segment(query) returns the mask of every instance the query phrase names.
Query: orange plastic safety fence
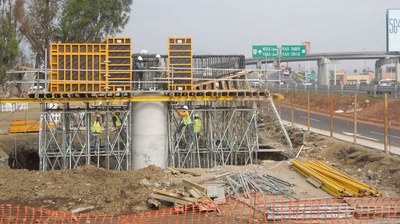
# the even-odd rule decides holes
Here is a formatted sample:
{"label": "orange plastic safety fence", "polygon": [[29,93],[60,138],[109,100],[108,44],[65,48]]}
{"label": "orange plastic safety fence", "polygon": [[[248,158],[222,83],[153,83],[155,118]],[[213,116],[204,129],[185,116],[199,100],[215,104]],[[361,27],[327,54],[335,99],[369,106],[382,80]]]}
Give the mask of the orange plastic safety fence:
{"label": "orange plastic safety fence", "polygon": [[191,205],[168,209],[160,210],[144,213],[120,216],[112,215],[84,214],[15,205],[5,204],[0,204],[0,224],[22,224],[51,223],[70,224],[74,223],[109,224],[121,224],[130,223],[139,224],[162,223],[202,223],[206,224],[211,223],[400,223],[400,198],[396,197],[388,198],[359,198],[292,200],[280,199],[263,195],[252,195],[251,199],[243,196],[232,198],[228,198],[225,203],[217,206],[215,203]]}

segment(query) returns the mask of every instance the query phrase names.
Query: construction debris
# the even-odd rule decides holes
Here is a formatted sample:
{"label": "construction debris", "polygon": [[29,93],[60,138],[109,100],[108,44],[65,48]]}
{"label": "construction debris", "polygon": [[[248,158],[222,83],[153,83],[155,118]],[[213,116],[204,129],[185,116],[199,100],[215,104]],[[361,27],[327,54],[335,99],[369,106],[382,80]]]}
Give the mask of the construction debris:
{"label": "construction debris", "polygon": [[265,175],[259,174],[256,169],[254,174],[247,174],[240,171],[230,176],[225,176],[228,183],[228,194],[233,197],[240,196],[242,192],[245,198],[250,198],[252,194],[258,193],[265,194],[283,194],[289,197],[295,198],[292,196],[293,192],[289,187],[293,187],[293,184],[269,175]]}
{"label": "construction debris", "polygon": [[200,176],[203,174],[200,172],[198,172],[187,169],[179,168],[167,167],[167,169],[171,171],[174,174],[178,174],[182,173],[186,174],[190,174],[194,176]]}
{"label": "construction debris", "polygon": [[354,214],[354,208],[344,202],[333,202],[319,201],[321,202],[315,201],[299,200],[297,201],[289,201],[284,203],[278,204],[273,205],[266,208],[266,212],[268,220],[272,220],[276,221],[281,220],[317,220],[338,219],[351,218]]}
{"label": "construction debris", "polygon": [[400,197],[395,200],[388,200],[388,198],[373,198],[375,199],[367,198],[345,198],[344,200],[352,207],[356,209],[354,215],[357,219],[362,219],[368,217],[379,216],[383,218],[390,218],[394,220],[400,219]]}
{"label": "construction debris", "polygon": [[94,208],[94,206],[91,206],[87,207],[82,207],[74,209],[70,212],[74,213],[78,213],[86,211],[87,213],[87,211],[95,209]]}
{"label": "construction debris", "polygon": [[313,185],[324,190],[331,195],[335,197],[362,197],[367,196],[380,197],[381,193],[376,189],[350,176],[327,164],[321,161],[311,161],[303,163],[296,160],[292,162],[293,168],[308,179],[306,180]]}
{"label": "construction debris", "polygon": [[[173,203],[175,208],[175,211],[179,213],[189,209],[199,209],[199,211],[217,211],[218,209],[217,202],[211,199],[207,194],[207,188],[203,186],[188,180],[183,179],[182,184],[185,190],[181,191],[175,190],[174,192],[165,190],[155,189],[153,191],[149,196],[147,203],[151,208],[159,208],[160,202],[157,200]],[[210,188],[210,191],[216,191],[212,194],[214,198],[218,199],[218,203],[224,203],[225,196],[223,191],[223,196],[220,195],[220,190],[217,188]]]}

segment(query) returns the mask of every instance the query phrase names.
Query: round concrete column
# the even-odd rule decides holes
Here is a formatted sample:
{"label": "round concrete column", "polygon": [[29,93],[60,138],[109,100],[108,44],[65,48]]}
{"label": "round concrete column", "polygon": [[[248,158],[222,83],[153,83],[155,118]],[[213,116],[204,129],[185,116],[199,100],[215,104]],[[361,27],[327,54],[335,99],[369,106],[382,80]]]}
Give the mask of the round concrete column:
{"label": "round concrete column", "polygon": [[133,103],[132,112],[133,121],[132,129],[132,169],[138,169],[153,165],[163,168],[167,166],[168,149],[167,134],[167,103],[159,102],[139,102],[137,103]]}

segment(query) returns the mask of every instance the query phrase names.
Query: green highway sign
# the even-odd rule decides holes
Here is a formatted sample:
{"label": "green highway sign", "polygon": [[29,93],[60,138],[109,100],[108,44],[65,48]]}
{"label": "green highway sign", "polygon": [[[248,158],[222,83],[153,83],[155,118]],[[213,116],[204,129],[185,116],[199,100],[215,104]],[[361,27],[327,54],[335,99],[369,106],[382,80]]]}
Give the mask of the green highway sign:
{"label": "green highway sign", "polygon": [[253,58],[273,58],[277,58],[278,56],[278,49],[277,45],[253,45],[252,48],[252,54]]}
{"label": "green highway sign", "polygon": [[304,45],[282,45],[281,48],[281,57],[284,58],[302,58],[306,57],[306,46]]}
{"label": "green highway sign", "polygon": [[306,75],[306,79],[309,80],[317,80],[318,78],[318,74],[313,73],[309,73]]}

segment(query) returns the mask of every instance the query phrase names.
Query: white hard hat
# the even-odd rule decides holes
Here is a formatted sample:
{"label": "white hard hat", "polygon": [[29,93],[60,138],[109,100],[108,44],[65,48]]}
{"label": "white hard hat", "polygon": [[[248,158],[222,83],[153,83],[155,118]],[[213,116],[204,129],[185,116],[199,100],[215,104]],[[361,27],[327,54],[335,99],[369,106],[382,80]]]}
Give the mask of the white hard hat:
{"label": "white hard hat", "polygon": [[142,61],[143,59],[140,55],[138,58],[139,61]]}
{"label": "white hard hat", "polygon": [[197,114],[195,114],[194,117],[197,118],[200,116]]}
{"label": "white hard hat", "polygon": [[162,57],[158,54],[157,53],[156,58],[160,58]]}
{"label": "white hard hat", "polygon": [[184,105],[183,108],[183,109],[188,110],[188,106]]}

